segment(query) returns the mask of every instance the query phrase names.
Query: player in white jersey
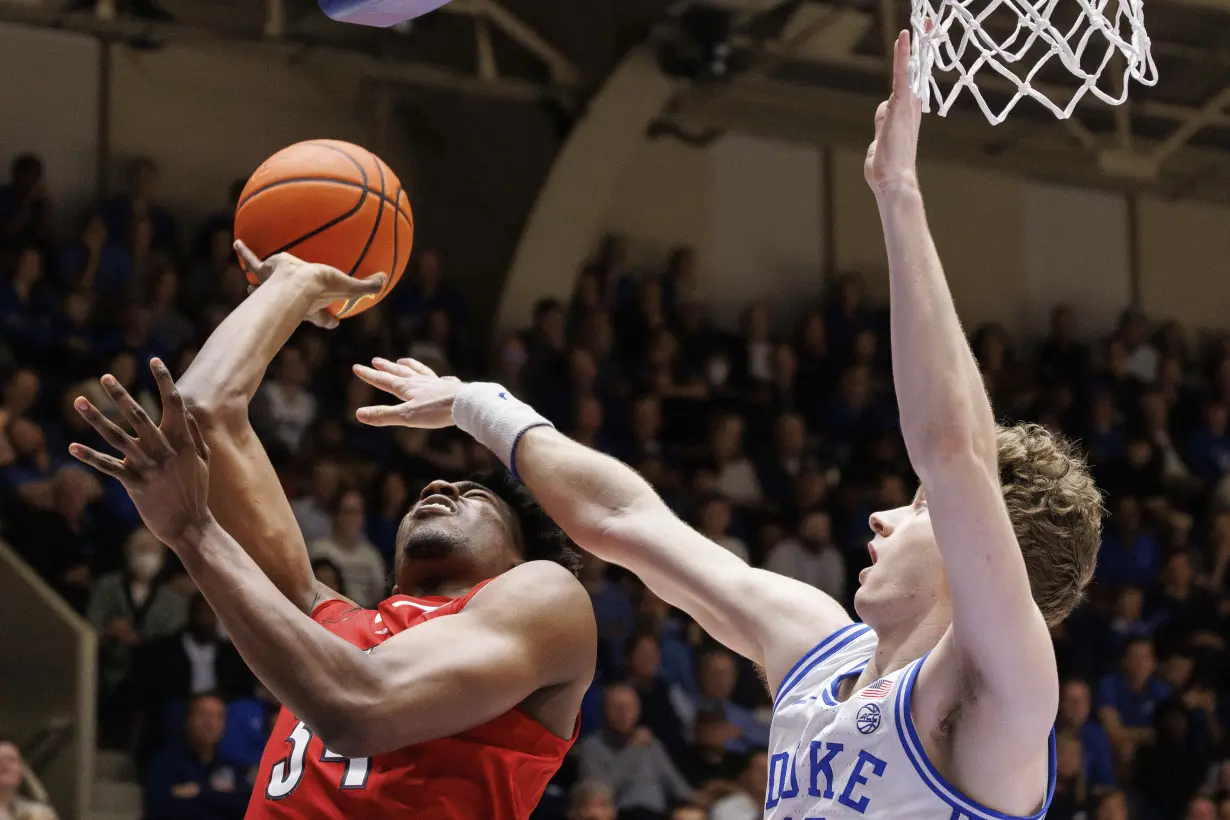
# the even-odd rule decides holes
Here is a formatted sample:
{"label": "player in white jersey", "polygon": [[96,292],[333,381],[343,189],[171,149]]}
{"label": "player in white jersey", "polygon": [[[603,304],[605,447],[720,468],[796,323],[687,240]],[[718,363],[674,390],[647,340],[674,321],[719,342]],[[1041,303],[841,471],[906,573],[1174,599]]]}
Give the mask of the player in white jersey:
{"label": "player in white jersey", "polygon": [[441,379],[417,362],[379,360],[355,370],[363,379],[403,399],[402,405],[362,409],[358,418],[370,424],[436,427],[455,423],[490,448],[523,480],[550,514],[579,545],[636,573],[660,597],[691,614],[714,638],[762,666],[775,699],[765,816],[774,820],[1040,818],[1050,801],[1056,771],[1052,726],[1058,703],[1057,669],[1048,627],[1066,618],[1092,577],[1100,535],[1101,498],[1084,465],[1065,442],[1038,426],[996,427],[977,364],[963,334],[926,221],[914,165],[921,110],[908,85],[909,39],[904,32],[895,44],[893,95],[878,111],[864,170],[879,205],[889,258],[894,379],[907,451],[924,488],[909,507],[872,514],[871,566],[862,573],[854,606],[864,623],[854,623],[840,605],[815,588],[754,568],[677,520],[646,482],[630,468],[567,439],[500,386]]}

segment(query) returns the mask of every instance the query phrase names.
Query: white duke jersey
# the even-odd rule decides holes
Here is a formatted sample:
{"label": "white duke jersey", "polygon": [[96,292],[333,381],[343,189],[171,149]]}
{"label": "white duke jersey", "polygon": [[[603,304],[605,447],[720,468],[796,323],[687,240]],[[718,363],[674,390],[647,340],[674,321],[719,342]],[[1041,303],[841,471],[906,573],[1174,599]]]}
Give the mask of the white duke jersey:
{"label": "white duke jersey", "polygon": [[[764,819],[772,820],[1012,820],[1011,816],[992,810],[968,798],[947,782],[929,761],[910,714],[911,692],[925,657],[851,694],[843,703],[837,700],[840,683],[861,674],[874,653],[878,641],[872,629],[862,624],[852,624],[832,634],[800,659],[784,678],[775,699],[770,738],[768,783]],[[1040,820],[1049,806],[1055,785],[1055,737],[1051,733],[1048,780],[1044,805],[1030,820]]]}

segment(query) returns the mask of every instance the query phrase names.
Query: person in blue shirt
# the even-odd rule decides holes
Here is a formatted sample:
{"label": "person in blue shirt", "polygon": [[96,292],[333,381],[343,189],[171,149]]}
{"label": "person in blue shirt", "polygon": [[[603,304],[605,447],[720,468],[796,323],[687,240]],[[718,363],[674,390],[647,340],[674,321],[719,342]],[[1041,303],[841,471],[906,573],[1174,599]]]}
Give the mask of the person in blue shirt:
{"label": "person in blue shirt", "polygon": [[1114,508],[1110,527],[1104,531],[1101,548],[1098,555],[1095,578],[1097,582],[1113,586],[1134,586],[1143,588],[1151,586],[1161,567],[1161,548],[1156,538],[1142,528],[1140,505],[1136,497],[1128,495],[1119,498]]}
{"label": "person in blue shirt", "polygon": [[146,820],[242,820],[252,790],[245,771],[219,756],[218,748],[226,726],[227,707],[220,697],[210,692],[195,695],[188,704],[183,740],[155,756],[148,769],[145,786]]}
{"label": "person in blue shirt", "polygon": [[1103,727],[1091,720],[1092,694],[1089,684],[1082,679],[1074,678],[1064,682],[1061,688],[1059,713],[1056,725],[1060,731],[1070,731],[1079,739],[1083,755],[1085,784],[1090,790],[1096,792],[1101,790],[1114,788],[1117,784],[1110,740]]}
{"label": "person in blue shirt", "polygon": [[726,749],[734,754],[747,754],[751,749],[768,747],[769,725],[748,709],[731,700],[738,678],[738,670],[733,655],[721,649],[710,649],[701,655],[699,662],[699,685],[701,696],[694,703],[695,709],[687,717],[687,723],[692,724],[700,711],[720,712],[731,727],[737,731],[737,735],[728,741]]}
{"label": "person in blue shirt", "polygon": [[1115,754],[1122,766],[1133,760],[1137,749],[1153,741],[1153,728],[1155,715],[1159,706],[1172,696],[1172,690],[1167,684],[1155,677],[1156,659],[1152,641],[1139,636],[1128,641],[1124,649],[1120,672],[1104,677],[1099,683],[1096,703],[1100,720],[1111,740]]}
{"label": "person in blue shirt", "polygon": [[25,153],[15,157],[10,166],[10,184],[0,186],[0,245],[10,246],[24,243],[45,241],[50,237],[52,213],[45,183],[43,164],[40,158],[33,154]]}
{"label": "person in blue shirt", "polygon": [[1209,402],[1204,409],[1204,424],[1194,431],[1189,441],[1189,459],[1196,473],[1206,482],[1211,484],[1215,483],[1230,472],[1230,437],[1227,433],[1229,411],[1226,405],[1218,402]]}

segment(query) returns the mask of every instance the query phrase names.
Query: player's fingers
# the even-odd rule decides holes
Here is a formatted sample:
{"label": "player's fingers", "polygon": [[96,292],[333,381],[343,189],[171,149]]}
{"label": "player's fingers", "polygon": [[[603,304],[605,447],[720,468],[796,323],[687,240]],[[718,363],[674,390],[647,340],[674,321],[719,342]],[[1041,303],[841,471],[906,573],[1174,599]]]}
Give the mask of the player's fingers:
{"label": "player's fingers", "polygon": [[87,399],[79,396],[74,402],[74,408],[83,419],[102,437],[104,441],[134,463],[144,466],[153,462],[142,452],[138,443],[117,425],[108,419]]}
{"label": "player's fingers", "polygon": [[360,364],[355,364],[352,371],[363,381],[376,388],[401,398],[408,398],[402,394],[404,383],[402,378],[392,373],[379,370]]}
{"label": "player's fingers", "polygon": [[881,132],[882,127],[888,113],[889,102],[885,101],[880,103],[876,111],[874,119],[874,129],[877,140]]}
{"label": "player's fingers", "polygon": [[419,373],[406,363],[407,359],[402,359],[395,362],[381,357],[374,357],[372,361],[373,367],[384,372],[403,378],[411,378]]}
{"label": "player's fingers", "polygon": [[378,427],[391,426],[406,426],[409,414],[407,404],[393,406],[369,406],[359,408],[356,412],[356,418],[361,422],[370,426]]}
{"label": "player's fingers", "polygon": [[263,263],[242,240],[237,239],[234,243],[234,249],[242,262],[246,270],[251,272],[263,280],[262,271]]}
{"label": "player's fingers", "polygon": [[100,382],[104,390],[116,405],[141,441],[143,451],[153,459],[165,454],[170,449],[164,438],[143,408],[118,382],[112,375],[108,374],[103,376]]}
{"label": "player's fingers", "polygon": [[70,455],[85,464],[105,474],[124,482],[136,476],[123,462],[113,457],[103,454],[78,443],[73,443],[68,447]]}
{"label": "player's fingers", "polygon": [[178,390],[168,368],[159,358],[153,358],[149,364],[157,385],[162,403],[163,415],[161,428],[168,440],[174,439],[177,445],[189,443],[190,435],[187,422],[188,412],[182,395]]}
{"label": "player's fingers", "polygon": [[413,358],[402,358],[398,360],[398,364],[408,368],[421,375],[433,378],[437,377],[435,371],[425,364]]}
{"label": "player's fingers", "polygon": [[387,282],[388,278],[387,274],[381,272],[363,278],[349,277],[350,284],[349,288],[350,292],[356,295],[366,295],[375,294],[381,292]]}
{"label": "player's fingers", "polygon": [[909,92],[909,75],[910,35],[904,29],[899,35],[895,43],[893,69],[893,94],[898,95],[903,95]]}

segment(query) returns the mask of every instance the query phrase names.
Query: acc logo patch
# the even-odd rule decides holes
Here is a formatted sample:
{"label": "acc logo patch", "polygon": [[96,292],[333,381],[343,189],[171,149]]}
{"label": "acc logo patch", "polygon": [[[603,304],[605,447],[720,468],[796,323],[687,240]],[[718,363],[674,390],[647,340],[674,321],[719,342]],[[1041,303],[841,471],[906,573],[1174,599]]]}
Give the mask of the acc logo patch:
{"label": "acc logo patch", "polygon": [[880,707],[875,704],[866,704],[860,708],[856,714],[856,728],[861,734],[868,735],[873,733],[879,729],[882,721],[882,715]]}

